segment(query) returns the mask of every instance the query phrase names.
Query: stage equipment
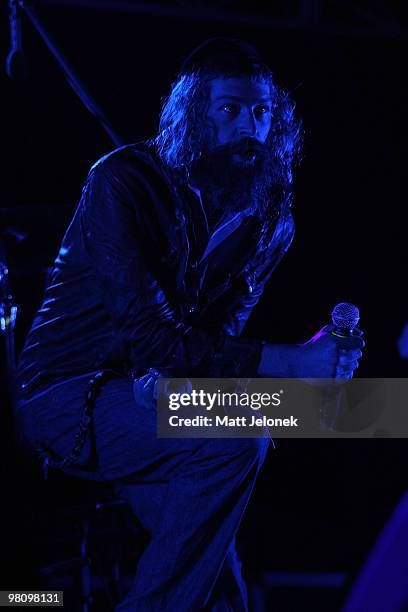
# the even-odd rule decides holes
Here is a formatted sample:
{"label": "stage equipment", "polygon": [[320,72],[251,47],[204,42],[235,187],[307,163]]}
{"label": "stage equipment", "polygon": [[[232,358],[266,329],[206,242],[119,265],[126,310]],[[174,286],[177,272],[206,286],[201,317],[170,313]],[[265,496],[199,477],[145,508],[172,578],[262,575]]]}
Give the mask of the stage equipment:
{"label": "stage equipment", "polygon": [[403,496],[378,538],[355,583],[350,592],[342,612],[405,612],[408,608],[408,490]]}
{"label": "stage equipment", "polygon": [[57,62],[67,81],[70,86],[91,114],[96,118],[107,133],[115,146],[118,147],[126,143],[124,141],[113,127],[107,117],[58,47],[48,32],[32,5],[25,0],[9,0],[11,50],[7,59],[7,73],[10,78],[20,78],[23,74],[24,60],[22,52],[21,29],[21,14],[24,13],[28,18]]}
{"label": "stage equipment", "polygon": [[0,235],[0,336],[4,337],[5,351],[5,369],[7,390],[7,394],[11,404],[14,404],[16,365],[16,359],[14,337],[14,331],[16,319],[18,311],[18,306],[14,303],[9,280],[9,272],[6,257],[6,252],[3,239]]}

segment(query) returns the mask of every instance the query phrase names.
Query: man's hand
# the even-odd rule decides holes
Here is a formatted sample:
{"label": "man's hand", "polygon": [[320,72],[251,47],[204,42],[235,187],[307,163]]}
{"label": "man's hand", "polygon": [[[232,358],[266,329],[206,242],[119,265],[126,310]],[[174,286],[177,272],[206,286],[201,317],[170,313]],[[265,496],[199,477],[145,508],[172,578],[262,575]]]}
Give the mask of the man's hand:
{"label": "man's hand", "polygon": [[365,344],[361,336],[356,336],[341,338],[331,334],[334,325],[326,325],[316,335],[304,344],[300,345],[274,345],[266,344],[263,349],[258,374],[262,377],[315,378],[352,378],[354,371],[358,366],[358,360],[362,355],[361,350]]}
{"label": "man's hand", "polygon": [[358,361],[362,356],[362,349],[365,344],[361,336],[354,336],[342,338],[331,334],[334,325],[327,325],[320,330],[316,335],[304,344],[300,346],[300,352],[297,366],[298,372],[297,377],[326,378],[352,378],[354,370],[358,368]]}

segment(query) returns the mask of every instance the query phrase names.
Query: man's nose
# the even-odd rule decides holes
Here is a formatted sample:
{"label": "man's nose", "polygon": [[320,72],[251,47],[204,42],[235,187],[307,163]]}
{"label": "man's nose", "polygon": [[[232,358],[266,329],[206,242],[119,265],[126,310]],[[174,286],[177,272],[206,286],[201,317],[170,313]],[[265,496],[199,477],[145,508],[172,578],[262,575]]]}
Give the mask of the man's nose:
{"label": "man's nose", "polygon": [[257,125],[255,116],[251,109],[244,109],[241,113],[239,128],[239,132],[240,136],[249,136],[253,137],[257,135]]}

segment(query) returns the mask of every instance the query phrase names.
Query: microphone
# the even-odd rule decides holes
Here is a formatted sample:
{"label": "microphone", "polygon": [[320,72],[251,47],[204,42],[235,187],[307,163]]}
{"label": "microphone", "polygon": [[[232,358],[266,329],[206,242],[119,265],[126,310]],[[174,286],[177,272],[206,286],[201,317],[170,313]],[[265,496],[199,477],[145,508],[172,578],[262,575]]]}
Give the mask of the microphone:
{"label": "microphone", "polygon": [[[363,332],[357,328],[360,315],[358,307],[353,304],[346,302],[341,302],[334,307],[331,315],[333,326],[331,334],[340,338],[347,338],[351,337],[362,336]],[[320,410],[320,427],[322,431],[335,431],[337,422],[342,410],[342,402],[344,394],[343,385],[338,384],[339,379],[335,379],[336,381],[323,391],[323,401]],[[346,379],[341,379],[344,383]]]}
{"label": "microphone", "polygon": [[335,306],[331,314],[333,325],[334,327],[331,333],[338,337],[360,336],[361,332],[356,327],[360,318],[359,309],[353,304],[346,302],[341,302]]}
{"label": "microphone", "polygon": [[22,44],[21,15],[18,0],[8,0],[9,11],[10,33],[10,50],[6,62],[6,70],[8,77],[14,80],[22,80],[27,77],[28,73],[26,60],[23,53]]}

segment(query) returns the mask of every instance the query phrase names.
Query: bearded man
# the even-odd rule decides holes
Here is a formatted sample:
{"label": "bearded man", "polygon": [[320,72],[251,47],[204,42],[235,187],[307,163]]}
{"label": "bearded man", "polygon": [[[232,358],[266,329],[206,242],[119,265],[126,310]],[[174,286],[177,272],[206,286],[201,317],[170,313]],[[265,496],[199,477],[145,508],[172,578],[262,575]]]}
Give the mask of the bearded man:
{"label": "bearded man", "polygon": [[[158,135],[151,141],[123,147],[102,158],[90,170],[79,205],[65,236],[50,276],[44,299],[21,355],[19,369],[20,399],[17,411],[30,443],[58,467],[76,475],[115,482],[119,493],[128,499],[135,514],[152,536],[140,560],[132,588],[117,610],[152,611],[247,610],[247,594],[235,548],[235,536],[268,447],[269,439],[157,439],[154,387],[158,377],[202,376],[207,377],[328,377],[353,375],[362,345],[340,349],[342,340],[324,331],[305,345],[275,345],[240,335],[271,274],[291,244],[294,228],[290,207],[293,164],[300,147],[300,126],[288,95],[276,85],[272,73],[252,46],[233,39],[210,39],[188,56],[163,106]],[[90,422],[93,434],[85,437]]]}

